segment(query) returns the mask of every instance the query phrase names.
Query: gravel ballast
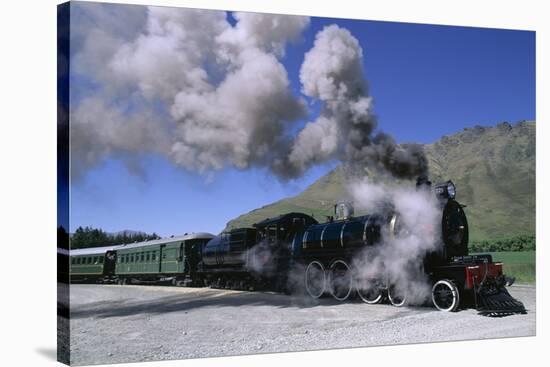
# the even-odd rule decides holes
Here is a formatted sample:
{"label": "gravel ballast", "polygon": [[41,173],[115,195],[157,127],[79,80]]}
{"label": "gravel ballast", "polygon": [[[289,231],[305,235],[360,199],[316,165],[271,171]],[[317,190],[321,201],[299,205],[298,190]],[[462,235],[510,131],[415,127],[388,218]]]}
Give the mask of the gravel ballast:
{"label": "gravel ballast", "polygon": [[496,318],[482,317],[473,309],[450,313],[441,312],[429,307],[408,307],[398,308],[387,304],[369,305],[356,301],[337,302],[328,297],[317,300],[268,292],[247,292],[201,288],[183,288],[158,286],[72,285],[70,294],[71,304],[71,363],[78,365],[101,364],[251,354],[414,343],[509,337],[532,336],[536,332],[535,286],[515,285],[509,288],[510,293],[525,304],[528,314]]}

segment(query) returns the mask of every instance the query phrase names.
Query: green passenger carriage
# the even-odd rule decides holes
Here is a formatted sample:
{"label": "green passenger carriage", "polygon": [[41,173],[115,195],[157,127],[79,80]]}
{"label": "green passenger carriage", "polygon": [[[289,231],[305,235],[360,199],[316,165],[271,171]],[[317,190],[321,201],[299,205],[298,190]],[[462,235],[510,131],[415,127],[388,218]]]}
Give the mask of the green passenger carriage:
{"label": "green passenger carriage", "polygon": [[115,274],[119,283],[123,284],[134,281],[149,281],[153,282],[162,281],[170,281],[174,284],[184,281],[196,268],[201,258],[203,247],[214,235],[207,233],[194,233],[181,236],[143,242],[119,246],[116,250],[116,259]]}
{"label": "green passenger carriage", "polygon": [[116,256],[115,250],[121,246],[108,246],[106,247],[89,248],[72,250],[70,252],[70,274],[72,282],[87,282],[110,281],[114,280],[114,268]]}

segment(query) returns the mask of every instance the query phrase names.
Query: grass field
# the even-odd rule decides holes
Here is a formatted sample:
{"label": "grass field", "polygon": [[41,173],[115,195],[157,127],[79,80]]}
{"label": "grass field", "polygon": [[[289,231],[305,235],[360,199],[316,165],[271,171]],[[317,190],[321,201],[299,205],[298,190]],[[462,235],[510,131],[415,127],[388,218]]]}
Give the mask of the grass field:
{"label": "grass field", "polygon": [[535,251],[524,251],[520,252],[490,252],[494,261],[498,261],[503,263],[503,270],[506,275],[515,277],[517,283],[536,283],[536,262]]}

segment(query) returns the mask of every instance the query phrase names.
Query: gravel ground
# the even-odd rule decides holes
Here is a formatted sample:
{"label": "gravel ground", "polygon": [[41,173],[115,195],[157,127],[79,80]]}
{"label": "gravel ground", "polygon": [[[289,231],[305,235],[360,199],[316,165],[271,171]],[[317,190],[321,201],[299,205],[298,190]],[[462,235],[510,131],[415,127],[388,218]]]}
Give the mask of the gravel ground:
{"label": "gravel ground", "polygon": [[475,310],[466,310],[455,313],[444,313],[428,307],[398,308],[388,305],[368,305],[355,301],[339,303],[327,297],[318,301],[272,293],[231,291],[202,288],[185,288],[150,286],[86,285],[72,285],[71,290],[71,364],[83,365],[222,356],[246,354],[297,351],[472,339],[529,336],[536,335],[535,286],[515,285],[509,288],[510,293],[525,304],[529,314],[497,318],[480,317]]}

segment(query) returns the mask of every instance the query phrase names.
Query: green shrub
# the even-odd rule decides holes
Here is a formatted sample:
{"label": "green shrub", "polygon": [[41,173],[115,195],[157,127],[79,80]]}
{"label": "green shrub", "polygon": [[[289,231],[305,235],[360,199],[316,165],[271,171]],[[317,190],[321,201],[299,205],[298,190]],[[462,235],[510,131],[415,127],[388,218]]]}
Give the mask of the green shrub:
{"label": "green shrub", "polygon": [[523,234],[518,236],[487,240],[473,241],[469,243],[470,252],[491,252],[514,251],[536,251],[536,236],[533,234]]}

